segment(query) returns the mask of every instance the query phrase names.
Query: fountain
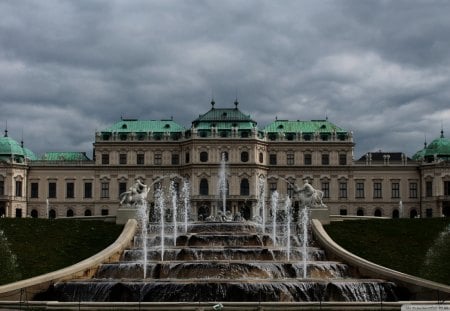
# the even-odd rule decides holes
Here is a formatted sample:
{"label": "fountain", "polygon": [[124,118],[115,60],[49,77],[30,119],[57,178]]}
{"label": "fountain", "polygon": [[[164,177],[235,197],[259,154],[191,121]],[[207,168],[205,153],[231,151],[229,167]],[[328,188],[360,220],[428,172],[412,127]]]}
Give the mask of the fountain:
{"label": "fountain", "polygon": [[[283,209],[278,210],[280,204],[278,191],[273,193],[271,202],[272,220],[272,230],[266,231],[265,224],[236,217],[234,222],[227,217],[215,217],[213,221],[189,221],[188,183],[184,180],[179,203],[171,190],[167,199],[161,187],[155,190],[154,205],[157,216],[154,223],[142,224],[151,230],[141,227],[140,237],[135,238],[134,246],[124,252],[120,262],[101,264],[93,279],[63,281],[51,285],[47,292],[39,294],[35,299],[67,301],[137,301],[160,302],[182,301],[186,302],[253,301],[391,301],[396,300],[396,286],[389,282],[372,279],[359,279],[347,265],[339,262],[326,260],[324,251],[309,242],[308,226],[309,222],[309,210],[322,205],[320,192],[307,183],[301,188],[296,188],[294,200],[300,202],[301,220],[294,223],[292,217],[292,203],[289,197],[285,197]],[[184,230],[176,231],[178,219],[175,215],[178,203],[184,206]],[[146,200],[140,201],[148,187],[140,192],[135,204],[147,206]],[[172,201],[172,217],[166,217],[166,201]],[[257,202],[258,212],[264,216],[265,212],[263,202]],[[172,218],[172,226],[165,223]],[[170,188],[175,188],[172,182]],[[148,219],[148,214],[142,217]]]}
{"label": "fountain", "polygon": [[272,194],[271,198],[271,202],[272,222],[272,237],[273,245],[276,246],[277,242],[276,236],[277,234],[277,217],[278,201],[279,195],[277,191],[275,190]]}
{"label": "fountain", "polygon": [[223,215],[226,215],[226,201],[227,189],[226,168],[226,155],[224,151],[221,155],[220,169],[219,171],[218,192],[220,196],[222,203],[222,211]]}

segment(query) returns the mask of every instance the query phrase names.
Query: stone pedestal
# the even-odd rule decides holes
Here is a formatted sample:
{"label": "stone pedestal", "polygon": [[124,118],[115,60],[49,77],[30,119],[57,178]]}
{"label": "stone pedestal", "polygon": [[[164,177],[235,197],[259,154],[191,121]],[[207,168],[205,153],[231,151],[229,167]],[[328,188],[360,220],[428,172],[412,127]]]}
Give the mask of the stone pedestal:
{"label": "stone pedestal", "polygon": [[329,210],[328,208],[311,208],[310,211],[310,219],[318,219],[324,226],[324,224],[328,224],[330,223]]}
{"label": "stone pedestal", "polygon": [[125,225],[129,218],[130,219],[134,219],[138,220],[138,209],[134,208],[120,208],[117,210],[116,223],[117,224]]}

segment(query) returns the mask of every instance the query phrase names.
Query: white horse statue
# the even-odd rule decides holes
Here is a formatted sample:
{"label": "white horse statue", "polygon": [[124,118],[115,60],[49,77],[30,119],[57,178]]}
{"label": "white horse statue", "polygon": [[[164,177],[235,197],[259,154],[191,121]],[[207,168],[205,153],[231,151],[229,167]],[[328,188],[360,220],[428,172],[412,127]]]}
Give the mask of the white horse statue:
{"label": "white horse statue", "polygon": [[323,191],[316,189],[314,189],[306,180],[302,188],[300,188],[296,187],[295,193],[297,194],[302,206],[307,206],[311,208],[323,208],[327,206],[322,202],[323,195]]}
{"label": "white horse statue", "polygon": [[136,206],[141,204],[146,200],[149,190],[150,190],[148,186],[144,184],[138,179],[132,187],[130,187],[128,191],[121,193],[119,197],[120,199],[120,205],[125,205],[129,207],[136,207]]}

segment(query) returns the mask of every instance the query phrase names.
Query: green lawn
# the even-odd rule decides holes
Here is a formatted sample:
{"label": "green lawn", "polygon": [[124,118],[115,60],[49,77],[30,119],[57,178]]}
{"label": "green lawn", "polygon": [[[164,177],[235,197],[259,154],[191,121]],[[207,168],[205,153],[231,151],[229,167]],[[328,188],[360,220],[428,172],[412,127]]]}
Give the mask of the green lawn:
{"label": "green lawn", "polygon": [[450,265],[447,264],[450,257],[450,218],[429,218],[426,219],[357,220],[353,221],[334,222],[324,227],[328,233],[339,245],[361,257],[381,265],[403,272],[450,285]]}
{"label": "green lawn", "polygon": [[[54,220],[23,218],[19,219],[3,218],[0,221],[0,284],[3,284],[53,271],[73,264],[91,256],[113,243],[120,234],[124,227],[101,221],[88,221],[64,219]],[[18,260],[12,260],[15,256]]]}

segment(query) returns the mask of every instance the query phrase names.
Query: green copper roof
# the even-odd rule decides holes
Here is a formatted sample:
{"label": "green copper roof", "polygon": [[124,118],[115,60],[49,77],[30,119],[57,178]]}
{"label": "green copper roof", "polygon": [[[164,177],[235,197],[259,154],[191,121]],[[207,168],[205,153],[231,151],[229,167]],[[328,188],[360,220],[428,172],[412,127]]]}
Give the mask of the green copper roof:
{"label": "green copper roof", "polygon": [[134,132],[134,133],[145,132],[182,132],[186,129],[172,120],[159,120],[161,121],[153,120],[142,120],[144,121],[136,120],[121,120],[110,127],[103,130],[102,133],[109,132],[129,133]]}
{"label": "green copper roof", "polygon": [[84,152],[46,152],[41,158],[41,160],[52,161],[88,161],[89,159]]}
{"label": "green copper roof", "polygon": [[327,120],[298,121],[277,120],[266,126],[264,130],[269,133],[279,132],[294,133],[317,133],[330,133],[334,132],[339,133],[347,133],[347,131],[335,125]]}
{"label": "green copper roof", "polygon": [[200,122],[196,127],[197,129],[202,130],[210,130],[212,126],[213,127],[217,128],[219,130],[226,130],[230,129],[234,127],[238,128],[238,130],[250,130],[255,128],[256,126],[257,125],[251,122]]}
{"label": "green copper roof", "polygon": [[23,149],[19,143],[13,139],[7,136],[3,136],[5,137],[0,137],[0,155],[7,155],[5,156],[15,155],[24,156],[25,154]]}
{"label": "green copper roof", "polygon": [[199,117],[193,121],[194,126],[195,125],[200,122],[251,122],[255,124],[257,123],[249,117],[251,116],[243,113],[237,108],[238,104],[239,103],[235,102],[235,108],[215,108],[214,106],[215,104],[213,100],[212,104],[212,108],[207,112],[205,114],[199,115]]}
{"label": "green copper roof", "polygon": [[26,158],[33,161],[33,160],[37,160],[37,158],[35,154],[29,149],[24,147],[24,149],[23,147],[24,153]]}
{"label": "green copper roof", "polygon": [[421,160],[425,158],[430,159],[435,157],[435,156],[439,158],[450,158],[450,139],[444,137],[444,134],[442,130],[441,132],[441,136],[433,141],[423,149],[417,152],[413,157],[414,160]]}

